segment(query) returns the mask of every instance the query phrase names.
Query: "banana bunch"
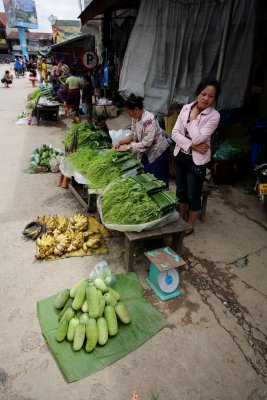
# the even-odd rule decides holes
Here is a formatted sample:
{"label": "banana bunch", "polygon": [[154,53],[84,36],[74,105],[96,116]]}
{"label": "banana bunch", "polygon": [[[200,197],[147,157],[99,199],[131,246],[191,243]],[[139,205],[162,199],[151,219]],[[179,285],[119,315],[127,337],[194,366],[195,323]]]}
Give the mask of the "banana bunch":
{"label": "banana bunch", "polygon": [[96,249],[97,248],[101,246],[102,242],[102,238],[100,234],[95,234],[90,237],[89,238],[88,240],[84,242],[83,247],[84,252],[87,252],[87,249],[90,248]]}
{"label": "banana bunch", "polygon": [[41,238],[37,238],[37,242],[36,240],[37,245],[36,258],[38,259],[42,259],[46,258],[51,254],[54,252],[55,243],[54,238],[50,235],[46,233],[44,234],[43,234]]}
{"label": "banana bunch", "polygon": [[82,231],[86,231],[88,227],[88,218],[85,216],[81,214],[75,214],[73,217],[69,218],[70,223],[71,225],[71,229],[74,230]]}
{"label": "banana bunch", "polygon": [[54,251],[53,251],[55,255],[61,256],[66,252],[67,252],[69,247],[70,247],[71,238],[69,237],[65,234],[59,234],[55,239],[55,244]]}
{"label": "banana bunch", "polygon": [[39,223],[35,221],[33,221],[28,224],[27,224],[22,233],[24,235],[27,237],[33,239],[31,240],[35,240],[43,234],[44,234],[46,229],[44,224]]}
{"label": "banana bunch", "polygon": [[57,221],[56,216],[45,216],[41,217],[37,217],[37,221],[43,224],[45,224],[46,228],[46,232],[48,233],[52,233],[57,227]]}
{"label": "banana bunch", "polygon": [[55,219],[57,223],[57,227],[56,230],[61,232],[61,233],[65,232],[68,227],[69,223],[69,219],[67,217],[58,215],[55,215],[54,218]]}

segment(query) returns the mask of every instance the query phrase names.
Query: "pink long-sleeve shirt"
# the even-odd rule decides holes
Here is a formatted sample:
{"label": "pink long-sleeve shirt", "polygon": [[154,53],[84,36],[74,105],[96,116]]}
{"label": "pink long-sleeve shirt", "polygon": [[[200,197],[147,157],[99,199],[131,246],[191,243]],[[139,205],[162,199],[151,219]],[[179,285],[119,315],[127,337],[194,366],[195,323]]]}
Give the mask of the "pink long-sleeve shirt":
{"label": "pink long-sleeve shirt", "polygon": [[[202,154],[196,151],[192,150],[192,156],[193,160],[196,165],[201,165],[205,164],[210,161],[211,157],[210,142],[211,136],[214,132],[219,124],[220,116],[219,112],[212,107],[208,107],[199,114],[195,120],[188,122],[190,112],[192,107],[196,102],[186,105],[182,108],[174,127],[172,133],[172,138],[176,145],[174,151],[174,157],[178,154],[181,148],[187,152],[192,144],[199,144],[206,142],[209,146],[209,148],[205,154]],[[185,135],[186,129],[192,139],[187,138]]]}

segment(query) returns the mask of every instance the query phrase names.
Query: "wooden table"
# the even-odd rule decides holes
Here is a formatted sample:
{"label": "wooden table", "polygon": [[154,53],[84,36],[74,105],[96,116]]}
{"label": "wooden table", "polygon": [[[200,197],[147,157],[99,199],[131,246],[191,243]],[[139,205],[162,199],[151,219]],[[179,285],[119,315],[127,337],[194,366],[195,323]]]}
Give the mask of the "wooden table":
{"label": "wooden table", "polygon": [[133,257],[135,248],[138,244],[138,242],[145,241],[150,239],[161,238],[165,239],[171,237],[172,240],[170,246],[178,255],[182,248],[183,239],[185,235],[185,231],[190,228],[190,225],[185,222],[181,217],[179,220],[162,227],[150,230],[139,232],[124,232],[125,236],[125,268],[126,272],[133,271]]}
{"label": "wooden table", "polygon": [[56,120],[58,119],[59,111],[59,105],[47,106],[45,106],[38,104],[36,108],[37,114],[37,121],[38,127],[40,123],[40,119],[44,116],[48,116],[53,119]]}

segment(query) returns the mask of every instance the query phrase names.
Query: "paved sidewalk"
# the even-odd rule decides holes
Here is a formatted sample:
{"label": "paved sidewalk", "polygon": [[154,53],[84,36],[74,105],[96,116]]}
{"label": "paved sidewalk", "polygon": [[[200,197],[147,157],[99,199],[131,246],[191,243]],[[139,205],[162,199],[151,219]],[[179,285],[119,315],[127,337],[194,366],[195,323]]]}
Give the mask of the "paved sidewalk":
{"label": "paved sidewalk", "polygon": [[[0,194],[1,214],[0,227],[1,281],[0,285],[1,313],[0,349],[1,353],[0,380],[0,400],[82,400],[130,400],[134,390],[138,388],[140,400],[151,400],[151,393],[158,393],[158,400],[260,400],[267,399],[266,382],[267,337],[266,302],[267,284],[266,263],[267,255],[266,214],[255,197],[246,195],[241,185],[217,187],[209,198],[205,222],[198,221],[194,234],[185,238],[182,256],[188,261],[186,267],[180,271],[180,284],[181,296],[165,302],[159,300],[146,283],[148,264],[141,248],[135,255],[134,268],[145,290],[146,297],[164,314],[169,324],[138,349],[115,363],[92,376],[71,384],[66,382],[41,334],[36,308],[37,301],[54,294],[67,287],[88,274],[100,259],[106,259],[114,273],[124,272],[124,238],[118,234],[108,239],[109,254],[105,256],[78,257],[52,261],[38,261],[34,259],[35,248],[34,243],[25,239],[21,233],[26,224],[39,215],[62,214],[69,216],[82,210],[73,195],[67,190],[57,187],[58,174],[29,175],[22,172],[28,165],[28,157],[32,150],[45,143],[64,149],[62,141],[70,121],[61,118],[57,123],[46,121],[39,126],[15,125],[16,117],[25,107],[27,95],[32,92],[31,84],[27,78],[15,79],[11,88],[0,87],[1,137],[0,157],[1,163]],[[125,128],[130,119],[123,113],[120,117],[107,121],[110,129]],[[0,75],[10,66],[0,65]]]}

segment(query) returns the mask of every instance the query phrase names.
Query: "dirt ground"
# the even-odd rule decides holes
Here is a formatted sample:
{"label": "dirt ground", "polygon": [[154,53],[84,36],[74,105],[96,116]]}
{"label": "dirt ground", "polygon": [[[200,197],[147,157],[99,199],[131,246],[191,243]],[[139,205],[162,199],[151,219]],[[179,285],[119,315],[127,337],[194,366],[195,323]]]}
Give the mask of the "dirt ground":
{"label": "dirt ground", "polygon": [[[180,296],[165,302],[160,301],[149,288],[145,280],[148,274],[148,261],[143,254],[144,248],[139,248],[135,255],[134,268],[145,290],[146,298],[168,319],[168,325],[136,350],[94,375],[73,383],[67,383],[41,333],[37,315],[37,302],[73,284],[82,277],[87,276],[98,261],[105,258],[114,273],[122,273],[124,269],[124,241],[122,235],[115,235],[107,240],[109,253],[105,256],[76,257],[53,261],[37,261],[34,256],[35,248],[34,243],[25,239],[21,233],[26,224],[40,215],[59,214],[70,216],[83,210],[70,191],[57,187],[59,175],[50,173],[32,175],[23,173],[23,169],[28,167],[28,158],[32,150],[44,143],[63,149],[62,141],[70,121],[60,118],[58,122],[44,121],[40,126],[16,125],[16,117],[25,107],[27,95],[32,91],[28,77],[15,79],[11,88],[0,87],[1,137],[0,157],[1,167],[1,240],[0,244],[1,264],[0,294],[1,298],[0,371],[0,398],[4,400],[81,400],[130,400],[134,390],[138,388],[140,400],[151,400],[153,392],[161,400],[267,400],[266,378],[267,370],[267,335],[266,302],[267,284],[266,264],[267,254],[266,215],[255,196],[245,194],[243,182],[232,186],[217,186],[208,200],[205,222],[198,221],[194,234],[185,238],[182,256],[188,263],[180,271]],[[124,114],[115,119],[108,120],[109,129],[123,129],[130,121]],[[8,66],[0,64],[0,76]]]}

